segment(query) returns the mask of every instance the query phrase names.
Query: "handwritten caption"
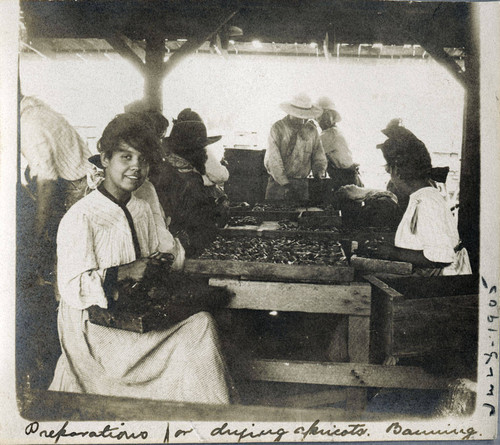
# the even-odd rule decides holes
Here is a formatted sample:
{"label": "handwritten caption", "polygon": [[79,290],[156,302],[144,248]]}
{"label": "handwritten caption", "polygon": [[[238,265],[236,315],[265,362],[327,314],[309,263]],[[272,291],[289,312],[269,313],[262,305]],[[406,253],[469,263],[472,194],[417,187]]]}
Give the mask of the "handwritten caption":
{"label": "handwritten caption", "polygon": [[[236,439],[238,443],[259,438],[280,442],[284,439],[290,441],[302,441],[316,437],[325,439],[330,438],[353,436],[357,438],[366,438],[370,436],[370,429],[368,425],[363,423],[351,423],[344,426],[339,426],[315,420],[314,422],[299,425],[292,429],[288,430],[284,427],[261,428],[254,422],[249,427],[233,426],[226,422],[209,429],[209,435],[217,440],[225,438],[232,442]],[[151,433],[145,430],[141,431],[135,431],[129,430],[124,422],[114,426],[109,424],[100,430],[78,430],[70,426],[70,421],[65,421],[59,429],[45,429],[36,421],[28,424],[25,429],[25,435],[54,439],[54,443],[58,443],[60,439],[71,437],[125,440],[144,440],[146,444],[153,439]],[[454,438],[462,440],[474,439],[478,432],[472,427],[451,427],[449,423],[447,428],[433,429],[410,428],[399,422],[392,422],[385,427],[385,434],[401,438],[437,436]],[[172,440],[188,437],[198,437],[199,432],[189,429],[172,428],[171,423],[166,423],[163,443],[168,443]]]}
{"label": "handwritten caption", "polygon": [[495,370],[496,370],[499,357],[498,352],[494,350],[498,348],[495,341],[498,341],[499,322],[498,309],[498,298],[497,287],[494,285],[490,286],[484,277],[481,277],[482,286],[488,291],[488,304],[486,314],[485,313],[488,329],[488,339],[489,343],[487,352],[483,353],[484,362],[487,372],[486,376],[487,380],[486,389],[486,394],[488,401],[482,404],[483,408],[487,409],[490,416],[494,416],[497,410],[496,401],[498,400],[495,386],[496,378]]}

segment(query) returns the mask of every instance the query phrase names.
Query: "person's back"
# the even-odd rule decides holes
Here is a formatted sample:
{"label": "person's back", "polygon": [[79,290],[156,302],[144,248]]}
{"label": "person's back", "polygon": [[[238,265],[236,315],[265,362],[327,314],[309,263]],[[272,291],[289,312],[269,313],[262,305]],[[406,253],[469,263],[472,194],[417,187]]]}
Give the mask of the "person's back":
{"label": "person's back", "polygon": [[159,199],[167,217],[171,218],[170,227],[173,235],[179,238],[186,251],[187,257],[197,255],[215,239],[219,220],[219,215],[215,200],[204,183],[202,176],[205,172],[206,152],[206,145],[212,143],[213,139],[207,137],[205,125],[200,121],[195,120],[183,121],[178,120],[174,124],[168,143],[165,161],[158,165],[158,172],[151,179],[157,191]]}

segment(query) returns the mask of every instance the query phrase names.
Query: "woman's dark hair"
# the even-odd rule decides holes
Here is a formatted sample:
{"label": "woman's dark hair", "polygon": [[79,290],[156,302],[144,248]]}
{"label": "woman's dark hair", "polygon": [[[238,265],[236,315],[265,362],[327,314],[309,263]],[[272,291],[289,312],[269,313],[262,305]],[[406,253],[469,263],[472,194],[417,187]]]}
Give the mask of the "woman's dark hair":
{"label": "woman's dark hair", "polygon": [[111,157],[112,153],[120,149],[120,143],[124,142],[143,154],[150,163],[158,162],[161,158],[160,154],[161,150],[160,140],[156,135],[150,123],[141,113],[124,113],[116,116],[106,127],[97,145],[99,152],[104,153],[106,157]]}
{"label": "woman's dark hair", "polygon": [[404,129],[405,131],[388,139],[380,146],[388,167],[397,169],[397,172],[401,179],[407,180],[416,179],[429,179],[432,166],[430,155],[424,143],[418,139],[415,135],[408,130]]}
{"label": "woman's dark hair", "polygon": [[163,138],[166,132],[169,125],[169,122],[165,116],[161,112],[157,111],[145,111],[144,116],[149,120],[154,131],[158,138]]}

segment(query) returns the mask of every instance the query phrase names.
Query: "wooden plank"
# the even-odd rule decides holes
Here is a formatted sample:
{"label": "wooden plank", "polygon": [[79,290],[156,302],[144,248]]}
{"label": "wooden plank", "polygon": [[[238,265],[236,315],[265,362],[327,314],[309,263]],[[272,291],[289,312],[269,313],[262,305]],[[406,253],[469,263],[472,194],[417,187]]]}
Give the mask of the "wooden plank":
{"label": "wooden plank", "polygon": [[[370,331],[370,319],[366,317],[352,316],[348,316],[348,334],[347,338],[348,342],[348,353],[350,362],[361,363],[367,363],[369,359]],[[360,411],[365,408],[367,401],[367,393],[366,389],[349,389],[347,392],[347,408],[356,411]]]}
{"label": "wooden plank", "polygon": [[425,372],[422,368],[405,366],[390,366],[356,363],[307,362],[276,360],[252,360],[240,364],[237,370],[238,376],[250,380],[327,385],[366,388],[372,387],[380,388],[431,389],[444,389],[452,380],[435,376]]}
{"label": "wooden plank", "polygon": [[378,272],[385,273],[390,273],[403,275],[407,275],[412,273],[413,267],[411,263],[402,262],[360,257],[353,255],[350,260],[350,265],[357,270],[374,273]]}
{"label": "wooden plank", "polygon": [[249,216],[257,218],[264,221],[281,221],[279,220],[297,221],[299,216],[300,212],[296,210],[272,210],[254,211],[246,209],[232,208],[230,210],[230,216]]}
{"label": "wooden plank", "polygon": [[211,286],[225,287],[234,292],[235,296],[228,305],[229,308],[238,309],[270,310],[321,313],[344,314],[353,314],[368,317],[371,309],[370,285],[363,283],[355,283],[344,285],[333,285],[294,283],[245,281],[215,278],[208,280]]}
{"label": "wooden plank", "polygon": [[418,356],[425,354],[437,354],[441,351],[453,352],[464,351],[474,354],[477,349],[478,325],[478,295],[464,296],[401,300],[394,303],[393,322],[393,355],[400,357]]}
{"label": "wooden plank", "polygon": [[184,269],[186,273],[207,275],[211,276],[246,277],[260,279],[285,280],[325,283],[332,283],[351,282],[354,278],[354,271],[353,267],[341,266],[305,265],[288,265],[282,264],[238,261],[212,260],[186,259]]}
{"label": "wooden plank", "polygon": [[308,408],[319,407],[323,405],[330,405],[345,401],[346,397],[346,390],[343,388],[335,388],[331,389],[310,393],[286,396],[274,399],[276,406],[284,406],[298,408]]}
{"label": "wooden plank", "polygon": [[318,212],[311,212],[307,213],[303,212],[298,219],[298,223],[299,227],[342,227],[342,218],[339,214],[333,215],[329,215]]}
{"label": "wooden plank", "polygon": [[[101,421],[105,419],[109,421],[162,421],[166,419],[174,421],[219,421],[223,422],[236,421],[298,422],[309,421],[313,422],[317,419],[327,422],[349,421],[359,419],[345,410],[332,408],[324,409],[303,409],[279,407],[238,405],[210,405],[130,398],[48,391],[38,391],[32,390],[18,394],[21,414],[26,420],[47,421]],[[389,415],[381,413],[363,413],[364,420],[389,420],[393,414]]]}
{"label": "wooden plank", "polygon": [[431,316],[437,321],[443,321],[451,319],[455,319],[461,322],[476,318],[477,320],[478,306],[478,294],[474,295],[459,295],[461,296],[416,299],[400,300],[394,302],[394,321],[402,324],[414,320],[418,321],[418,319],[424,320]]}
{"label": "wooden plank", "polygon": [[384,294],[389,296],[392,298],[399,298],[403,297],[403,295],[389,286],[388,284],[383,281],[377,276],[371,275],[367,275],[363,277],[367,281],[373,286],[377,288],[379,290]]}
{"label": "wooden plank", "polygon": [[327,356],[328,360],[335,362],[345,362],[349,361],[348,350],[348,317],[343,315],[338,321],[338,322],[335,326],[329,346],[328,345]]}
{"label": "wooden plank", "polygon": [[478,275],[460,275],[456,276],[417,277],[381,277],[381,280],[407,298],[432,298],[436,297],[460,295],[471,294],[477,294],[479,291],[479,279]]}

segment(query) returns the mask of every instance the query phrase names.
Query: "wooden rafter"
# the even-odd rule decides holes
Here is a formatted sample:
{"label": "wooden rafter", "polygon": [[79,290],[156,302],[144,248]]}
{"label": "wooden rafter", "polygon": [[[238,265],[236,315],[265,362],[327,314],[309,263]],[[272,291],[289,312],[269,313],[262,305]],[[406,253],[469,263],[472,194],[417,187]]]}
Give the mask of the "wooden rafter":
{"label": "wooden rafter", "polygon": [[232,11],[220,21],[218,26],[214,30],[209,33],[204,35],[200,35],[190,39],[183,44],[180,49],[173,54],[164,65],[163,74],[165,76],[175,68],[185,57],[194,52],[207,41],[210,41],[219,31],[219,30],[235,16],[239,10],[239,8]]}
{"label": "wooden rafter", "polygon": [[145,65],[142,59],[135,52],[126,42],[124,38],[119,33],[115,33],[113,36],[106,38],[106,40],[110,46],[111,46],[123,57],[131,62],[135,66],[139,69],[141,73],[145,74]]}

